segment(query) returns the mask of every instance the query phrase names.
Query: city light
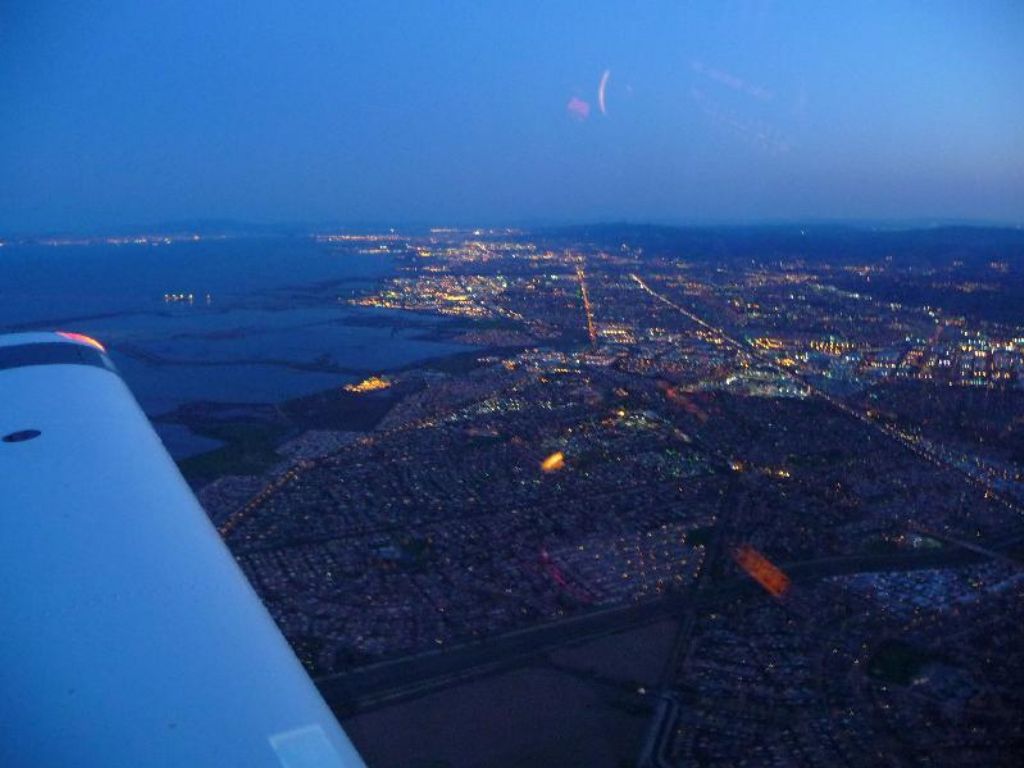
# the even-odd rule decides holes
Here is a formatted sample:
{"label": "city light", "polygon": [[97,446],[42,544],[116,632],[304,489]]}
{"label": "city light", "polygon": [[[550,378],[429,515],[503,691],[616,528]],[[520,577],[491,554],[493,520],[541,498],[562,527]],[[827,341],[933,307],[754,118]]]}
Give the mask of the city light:
{"label": "city light", "polygon": [[774,597],[778,598],[785,594],[790,586],[790,578],[752,547],[745,545],[734,550],[733,556],[738,565],[752,578]]}
{"label": "city light", "polygon": [[541,464],[542,471],[546,473],[551,473],[562,469],[565,465],[565,457],[563,452],[559,451],[547,457]]}
{"label": "city light", "polygon": [[391,382],[385,378],[377,376],[371,376],[355,384],[348,384],[343,387],[344,390],[351,393],[364,393],[378,391],[387,389],[392,386]]}

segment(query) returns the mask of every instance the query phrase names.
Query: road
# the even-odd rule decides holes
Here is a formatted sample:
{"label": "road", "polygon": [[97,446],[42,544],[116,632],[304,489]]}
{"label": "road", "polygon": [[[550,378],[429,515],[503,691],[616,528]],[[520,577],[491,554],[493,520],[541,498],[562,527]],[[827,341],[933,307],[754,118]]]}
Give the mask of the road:
{"label": "road", "polygon": [[[558,648],[614,634],[669,618],[680,618],[744,596],[757,596],[761,589],[746,577],[737,577],[699,591],[693,590],[640,603],[592,611],[576,617],[530,627],[472,643],[382,662],[339,674],[318,678],[315,682],[336,715],[345,717],[379,708],[471,680],[523,666]],[[813,581],[830,576],[877,571],[910,570],[961,565],[980,561],[984,556],[962,548],[880,555],[829,558],[781,565],[794,583]]]}
{"label": "road", "polygon": [[630,278],[636,282],[641,289],[657,300],[673,308],[695,323],[719,337],[727,344],[799,384],[837,409],[893,440],[943,471],[954,473],[976,488],[982,490],[987,497],[999,503],[1012,512],[1024,516],[1024,508],[1001,493],[983,480],[971,474],[956,464],[950,462],[920,446],[911,437],[896,429],[877,422],[861,411],[815,386],[799,373],[786,367],[747,344],[732,337],[722,329],[711,324],[681,305],[656,292],[636,274],[630,274]]}
{"label": "road", "polygon": [[576,267],[577,276],[579,281],[586,318],[588,336],[592,348],[597,346],[597,339],[596,328],[593,316],[592,307],[587,286],[583,260],[581,255],[580,260]]}

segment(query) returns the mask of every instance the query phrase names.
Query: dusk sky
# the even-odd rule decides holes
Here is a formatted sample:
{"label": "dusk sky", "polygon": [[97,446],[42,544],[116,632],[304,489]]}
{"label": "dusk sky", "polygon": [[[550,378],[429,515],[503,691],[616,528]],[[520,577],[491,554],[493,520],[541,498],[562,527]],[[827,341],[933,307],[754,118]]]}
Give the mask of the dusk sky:
{"label": "dusk sky", "polygon": [[177,220],[230,219],[252,222],[484,224],[616,220],[686,222],[816,219],[969,219],[1024,223],[1024,2],[1004,2],[758,2],[342,2],[338,0],[99,0],[93,1],[5,0],[0,6],[0,234],[52,231],[98,231]]}

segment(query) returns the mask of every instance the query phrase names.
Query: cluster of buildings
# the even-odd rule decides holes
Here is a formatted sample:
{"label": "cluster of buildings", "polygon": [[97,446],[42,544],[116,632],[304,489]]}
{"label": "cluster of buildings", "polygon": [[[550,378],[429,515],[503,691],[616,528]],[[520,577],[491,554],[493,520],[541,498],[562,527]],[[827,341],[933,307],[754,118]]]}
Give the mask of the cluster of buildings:
{"label": "cluster of buildings", "polygon": [[[796,587],[780,600],[764,595],[735,601],[702,615],[688,650],[687,660],[676,676],[675,708],[661,714],[667,720],[662,749],[666,764],[711,766],[760,765],[1004,765],[1020,739],[1018,675],[1011,669],[1023,656],[1010,623],[1020,616],[1024,584],[1006,573],[995,573],[991,567],[970,567],[938,577],[948,584],[958,580],[965,586],[939,598],[920,599],[926,590],[911,588],[912,598],[901,591],[864,591],[864,576],[844,577]],[[969,585],[992,579],[992,587]],[[977,599],[979,589],[989,589],[985,599]],[[925,582],[936,575],[926,571]]]}
{"label": "cluster of buildings", "polygon": [[378,430],[304,466],[233,518],[226,536],[239,561],[290,638],[309,653],[308,663],[319,674],[345,669],[354,659],[383,658],[474,639],[599,607],[628,604],[687,588],[701,570],[705,544],[688,536],[713,524],[722,496],[724,468],[717,458],[694,446],[665,419],[643,407],[643,396],[620,389],[621,374],[606,369],[578,367],[560,357],[543,366],[533,353],[524,353],[512,372],[499,363],[465,377],[436,377],[393,409]]}
{"label": "cluster of buildings", "polygon": [[[430,652],[573,616],[684,595],[694,596],[661,690],[648,759],[671,765],[989,765],[1022,735],[1019,624],[1024,586],[1019,563],[1024,524],[1016,499],[1021,463],[1012,453],[1011,426],[1024,417],[1019,399],[1024,344],[1018,331],[974,329],[932,307],[890,302],[856,286],[881,272],[803,264],[722,268],[704,261],[639,256],[631,249],[552,248],[515,233],[436,233],[417,239],[389,235],[365,245],[399,254],[404,272],[357,302],[449,316],[467,340],[502,339],[476,354],[468,371],[404,371],[410,385],[369,433],[312,431],[281,449],[283,465],[256,490],[244,481],[219,481],[204,492],[237,559],[314,675],[328,675],[384,659]],[[355,384],[349,394],[376,398],[387,379]],[[987,418],[956,419],[965,403]]]}

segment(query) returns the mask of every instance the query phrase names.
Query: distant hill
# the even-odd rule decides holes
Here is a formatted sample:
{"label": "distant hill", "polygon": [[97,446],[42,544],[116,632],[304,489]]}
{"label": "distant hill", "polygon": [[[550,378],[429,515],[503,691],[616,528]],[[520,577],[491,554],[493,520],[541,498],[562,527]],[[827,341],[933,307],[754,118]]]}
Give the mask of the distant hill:
{"label": "distant hill", "polygon": [[1024,228],[954,225],[911,229],[871,228],[837,224],[685,227],[627,224],[595,224],[544,229],[540,233],[554,240],[569,243],[582,241],[607,249],[618,249],[623,243],[656,256],[670,255],[695,261],[714,261],[800,259],[810,262],[832,261],[842,263],[876,261],[889,257],[904,265],[945,265],[958,260],[972,265],[1001,259],[1018,265],[1024,263]]}

